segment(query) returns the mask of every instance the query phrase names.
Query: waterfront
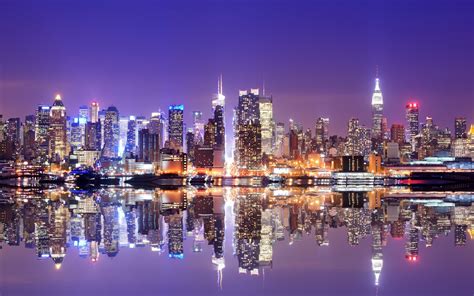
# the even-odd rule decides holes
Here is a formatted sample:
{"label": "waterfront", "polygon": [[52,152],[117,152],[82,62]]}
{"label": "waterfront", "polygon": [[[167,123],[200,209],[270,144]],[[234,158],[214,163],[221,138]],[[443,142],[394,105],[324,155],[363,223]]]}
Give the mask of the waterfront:
{"label": "waterfront", "polygon": [[472,192],[412,192],[404,188],[378,189],[367,192],[360,187],[345,191],[341,188],[319,187],[307,188],[190,188],[184,189],[165,189],[147,190],[107,188],[92,192],[83,191],[51,190],[38,193],[5,190],[1,196],[11,198],[0,206],[1,260],[0,279],[2,295],[84,295],[128,295],[133,294],[190,295],[289,295],[471,295],[470,274],[474,209],[471,205]]}

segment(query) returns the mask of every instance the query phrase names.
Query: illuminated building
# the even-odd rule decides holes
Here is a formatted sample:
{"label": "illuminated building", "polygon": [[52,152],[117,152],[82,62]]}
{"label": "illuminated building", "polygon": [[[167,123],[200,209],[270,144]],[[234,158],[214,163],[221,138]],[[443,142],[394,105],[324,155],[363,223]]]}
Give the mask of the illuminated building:
{"label": "illuminated building", "polygon": [[379,82],[379,78],[376,78],[375,83],[375,87],[374,92],[372,96],[372,138],[377,139],[381,139],[383,135],[382,132],[383,105],[383,96],[381,91]]}
{"label": "illuminated building", "polygon": [[[150,133],[154,134],[158,134],[160,139],[160,148],[164,147],[163,146],[163,142],[166,137],[165,136],[166,131],[165,126],[166,126],[166,122],[164,114],[160,111],[158,112],[153,112],[151,115],[150,121],[148,125],[148,127],[150,131]],[[137,129],[136,134],[141,129],[145,128],[145,126],[139,126],[138,121],[137,122]]]}
{"label": "illuminated building", "polygon": [[214,163],[214,150],[212,147],[202,146],[197,146],[195,147],[195,151],[194,158],[195,156],[194,166],[197,168],[212,168]]}
{"label": "illuminated building", "polygon": [[93,166],[100,157],[100,151],[98,150],[84,150],[80,149],[74,151],[74,154],[77,158],[77,163],[80,165],[89,166]]}
{"label": "illuminated building", "polygon": [[260,168],[262,157],[262,146],[260,117],[259,106],[259,89],[252,89],[249,91],[239,91],[239,100],[236,112],[235,149],[235,155],[234,159],[240,168],[249,168],[251,169]]}
{"label": "illuminated building", "polygon": [[419,252],[419,229],[415,226],[415,222],[412,218],[409,225],[409,229],[407,235],[407,240],[405,246],[405,257],[410,261],[417,261]]}
{"label": "illuminated building", "polygon": [[136,119],[134,116],[130,116],[128,121],[127,130],[126,143],[125,148],[125,152],[126,154],[130,154],[132,155],[136,153],[136,146],[137,141],[136,137],[137,133]]}
{"label": "illuminated building", "polygon": [[[129,120],[130,122],[129,117],[125,116],[120,116],[119,121],[119,142],[118,147],[119,145],[118,152],[118,156],[123,156],[127,145],[128,134]],[[132,118],[134,118],[133,115]]]}
{"label": "illuminated building", "polygon": [[391,141],[399,144],[400,145],[404,143],[405,141],[405,129],[403,125],[401,124],[392,124],[391,129],[391,138],[390,136]]}
{"label": "illuminated building", "polygon": [[263,96],[259,96],[259,115],[261,127],[261,137],[262,153],[269,155],[273,155],[273,136],[274,132],[273,129],[274,125],[273,116],[273,99],[270,95],[269,97]]}
{"label": "illuminated building", "polygon": [[169,105],[168,130],[168,134],[171,148],[177,149],[181,151],[183,150],[183,139],[184,125],[183,121],[184,105]]}
{"label": "illuminated building", "polygon": [[417,103],[415,102],[411,102],[413,103],[408,103],[406,106],[406,119],[407,123],[406,136],[407,142],[409,142],[412,146],[412,151],[415,151],[416,145],[416,137],[419,133],[419,107]]}
{"label": "illuminated building", "polygon": [[193,124],[194,136],[194,140],[196,145],[200,145],[203,143],[204,139],[204,122],[202,118],[202,112],[200,111],[193,111]]}
{"label": "illuminated building", "polygon": [[289,156],[293,159],[298,159],[300,154],[298,137],[298,133],[296,129],[290,129],[289,134]]}
{"label": "illuminated building", "polygon": [[384,154],[384,158],[386,162],[391,163],[398,163],[400,160],[400,146],[398,143],[394,142],[387,142],[385,145]]}
{"label": "illuminated building", "polygon": [[104,224],[103,231],[103,238],[104,246],[106,254],[110,257],[114,257],[118,254],[119,250],[119,237],[120,233],[119,226],[119,215],[118,210],[116,205],[108,204],[104,204],[100,206],[103,217]]}
{"label": "illuminated building", "polygon": [[247,194],[249,195],[239,196],[237,200],[235,221],[236,229],[235,236],[237,249],[236,253],[238,260],[240,273],[249,271],[253,274],[258,274],[260,247],[260,243],[262,227],[262,203],[260,194]]}
{"label": "illuminated building", "polygon": [[243,168],[256,169],[260,168],[262,159],[261,146],[261,127],[258,121],[254,121],[239,125],[239,134],[237,146],[238,146],[238,156],[239,154],[238,162],[239,166]]}
{"label": "illuminated building", "polygon": [[169,219],[168,228],[168,249],[169,257],[172,258],[182,259],[184,255],[183,240],[184,239],[183,234],[183,221],[182,212],[166,217]]}
{"label": "illuminated building", "polygon": [[285,136],[285,128],[284,123],[278,122],[275,126],[275,136],[274,151],[274,155],[278,157],[282,157],[284,155],[283,150],[283,144]]}
{"label": "illuminated building", "polygon": [[455,138],[452,142],[451,148],[453,157],[470,157],[470,153],[469,149],[468,140],[465,138]]}
{"label": "illuminated building", "polygon": [[84,105],[83,105],[79,107],[79,124],[83,126],[86,122],[90,121],[90,112],[88,107]]}
{"label": "illuminated building", "polygon": [[150,133],[149,129],[143,129],[138,132],[138,160],[144,162],[159,162],[160,160],[159,135],[157,134]]}
{"label": "illuminated building", "polygon": [[189,128],[186,134],[186,152],[188,155],[190,161],[193,162],[194,162],[195,137],[194,132],[192,128]]}
{"label": "illuminated building", "polygon": [[474,160],[474,125],[473,123],[470,127],[469,135],[469,139],[468,144],[469,142],[469,148],[472,160],[473,158]]}
{"label": "illuminated building", "polygon": [[63,160],[65,156],[67,156],[69,152],[69,147],[67,142],[66,125],[66,108],[65,108],[60,95],[58,94],[55,98],[54,102],[50,109],[50,127],[49,131],[50,137],[50,150],[51,154],[55,160]]}
{"label": "illuminated building", "polygon": [[105,113],[104,125],[103,130],[104,128],[104,139],[103,156],[112,158],[118,156],[119,148],[119,139],[120,135],[119,124],[119,114],[118,109],[114,106],[109,106]]}
{"label": "illuminated building", "polygon": [[262,225],[260,237],[260,243],[259,250],[260,248],[259,257],[259,266],[271,266],[273,257],[273,234],[272,215],[273,213],[271,209],[267,209],[262,212],[262,218],[261,225]]}
{"label": "illuminated building", "polygon": [[455,240],[455,246],[462,246],[466,245],[467,237],[467,225],[455,225],[454,232],[455,232],[454,236]]}
{"label": "illuminated building", "polygon": [[99,122],[101,123],[101,148],[105,147],[104,146],[105,140],[104,133],[105,135],[105,127],[104,129],[106,115],[106,111],[104,108],[102,111],[101,109],[98,113]]}
{"label": "illuminated building", "polygon": [[187,154],[183,153],[178,150],[167,148],[162,148],[160,151],[160,169],[162,174],[175,174],[179,175],[186,174],[188,169],[187,158]]}
{"label": "illuminated building", "polygon": [[90,106],[90,110],[89,114],[90,118],[90,122],[94,123],[99,122],[99,103],[95,102],[92,102]]}
{"label": "illuminated building", "polygon": [[21,125],[20,118],[9,118],[6,123],[4,139],[3,144],[5,145],[3,149],[3,153],[5,157],[5,159],[9,159],[14,160],[19,156],[21,148],[21,136],[20,138]]}
{"label": "illuminated building", "polygon": [[70,128],[70,143],[72,150],[76,150],[82,147],[82,134],[83,128],[80,124],[79,122],[79,118],[74,118]]}
{"label": "illuminated building", "polygon": [[379,174],[383,173],[382,164],[382,157],[379,155],[372,153],[369,155],[369,159],[368,172],[375,174]]}
{"label": "illuminated building", "polygon": [[456,139],[463,138],[467,138],[467,127],[466,118],[464,117],[456,117],[455,120],[455,137]]}
{"label": "illuminated building", "polygon": [[216,124],[214,119],[209,119],[207,124],[204,127],[204,143],[203,141],[204,146],[209,147],[214,147],[216,144]]}
{"label": "illuminated building", "polygon": [[315,136],[316,144],[320,152],[321,151],[322,152],[326,150],[325,148],[325,144],[326,142],[329,138],[329,134],[328,130],[329,126],[329,118],[324,118],[320,117],[316,120],[315,129]]}
{"label": "illuminated building", "polygon": [[364,155],[364,149],[365,145],[364,140],[365,140],[364,133],[364,129],[359,123],[359,119],[355,118],[351,118],[348,124],[348,135],[346,140],[345,155]]}
{"label": "illuminated building", "polygon": [[[383,266],[382,240],[383,232],[383,221],[379,221],[382,219],[378,219],[378,221],[373,221],[371,226],[372,244],[372,256],[371,260],[372,266],[372,270],[374,274],[375,280],[375,285],[378,286],[379,284],[379,280]],[[379,214],[379,211],[375,212]],[[377,217],[377,215],[374,216]]]}
{"label": "illuminated building", "polygon": [[223,94],[223,86],[222,75],[220,75],[218,81],[218,90],[216,96],[212,101],[212,105],[214,117],[214,121],[216,126],[216,141],[215,145],[218,150],[223,152],[222,159],[224,159],[226,147],[225,130],[226,130],[225,125],[225,97]]}
{"label": "illuminated building", "polygon": [[95,122],[90,122],[86,123],[85,130],[85,149],[88,150],[94,150],[98,151],[101,150],[101,145],[102,141],[101,136],[101,124],[100,120]]}
{"label": "illuminated building", "polygon": [[[25,120],[23,128],[23,154],[25,158],[25,160],[31,160],[36,156],[37,148],[35,140],[35,124],[36,120],[34,115],[29,115],[25,117]],[[0,135],[0,142],[2,141]]]}
{"label": "illuminated building", "polygon": [[216,148],[220,148],[221,150],[225,150],[225,131],[224,114],[224,110],[223,106],[218,105],[214,110],[215,135],[215,146]]}

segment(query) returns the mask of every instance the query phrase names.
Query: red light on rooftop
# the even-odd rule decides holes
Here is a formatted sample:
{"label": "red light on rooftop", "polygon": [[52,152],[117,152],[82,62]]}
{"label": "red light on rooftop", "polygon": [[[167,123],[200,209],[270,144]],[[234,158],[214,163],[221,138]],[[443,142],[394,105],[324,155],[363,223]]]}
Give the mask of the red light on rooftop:
{"label": "red light on rooftop", "polygon": [[412,262],[416,262],[417,260],[417,255],[407,255],[405,256],[408,261]]}

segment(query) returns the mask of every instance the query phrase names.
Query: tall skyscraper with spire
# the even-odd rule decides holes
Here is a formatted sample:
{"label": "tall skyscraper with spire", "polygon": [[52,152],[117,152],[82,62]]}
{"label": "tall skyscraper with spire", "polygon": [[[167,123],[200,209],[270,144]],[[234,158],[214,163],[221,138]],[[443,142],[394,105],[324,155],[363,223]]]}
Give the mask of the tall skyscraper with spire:
{"label": "tall skyscraper with spire", "polygon": [[372,97],[372,124],[373,122],[372,129],[372,139],[381,139],[383,135],[382,134],[383,109],[383,96],[380,87],[380,82],[378,77],[376,77],[375,82],[375,88]]}
{"label": "tall skyscraper with spire", "polygon": [[58,94],[55,98],[54,102],[50,109],[50,143],[51,147],[50,150],[53,158],[61,160],[69,153],[68,148],[67,137],[66,114],[66,109],[63,103],[60,95]]}
{"label": "tall skyscraper with spire", "polygon": [[214,151],[215,158],[220,165],[224,163],[225,155],[226,140],[225,133],[225,97],[223,94],[223,86],[222,75],[220,75],[218,79],[218,86],[217,93],[215,97],[212,101],[212,106],[213,110],[215,127],[216,127],[215,134],[216,141]]}

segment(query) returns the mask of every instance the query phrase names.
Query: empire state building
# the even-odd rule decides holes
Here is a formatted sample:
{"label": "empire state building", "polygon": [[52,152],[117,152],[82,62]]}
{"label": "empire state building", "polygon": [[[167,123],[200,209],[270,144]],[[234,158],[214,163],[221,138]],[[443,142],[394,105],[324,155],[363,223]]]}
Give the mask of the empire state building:
{"label": "empire state building", "polygon": [[374,92],[372,96],[372,120],[373,124],[372,131],[372,138],[374,139],[378,139],[382,138],[382,131],[383,109],[383,96],[381,91],[379,82],[379,78],[376,78],[375,83],[375,87]]}

